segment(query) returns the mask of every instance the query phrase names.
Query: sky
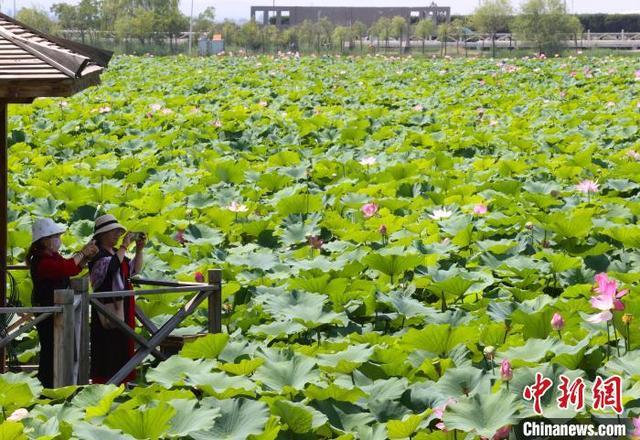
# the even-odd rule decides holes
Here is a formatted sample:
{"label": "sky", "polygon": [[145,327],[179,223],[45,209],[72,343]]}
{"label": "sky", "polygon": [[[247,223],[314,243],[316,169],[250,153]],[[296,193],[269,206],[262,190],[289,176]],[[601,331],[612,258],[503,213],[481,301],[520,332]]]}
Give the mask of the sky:
{"label": "sky", "polygon": [[[272,5],[274,0],[193,0],[194,15],[210,6],[216,7],[216,20],[222,20],[227,18],[236,20],[249,18],[250,5],[261,6]],[[566,0],[569,11],[577,13],[628,13],[633,12],[640,13],[640,0]],[[275,0],[275,6],[409,6],[424,6],[430,4],[431,0],[416,1],[412,0],[298,0],[291,1],[280,0]],[[17,8],[33,6],[39,6],[48,10],[52,4],[64,1],[68,3],[76,3],[78,0],[0,0],[0,10],[11,15],[14,2]],[[442,0],[436,2],[441,6],[450,6],[453,14],[469,14],[478,4],[478,0]],[[180,0],[180,6],[184,13],[190,15],[191,0]],[[512,0],[512,5],[517,6],[522,0]]]}

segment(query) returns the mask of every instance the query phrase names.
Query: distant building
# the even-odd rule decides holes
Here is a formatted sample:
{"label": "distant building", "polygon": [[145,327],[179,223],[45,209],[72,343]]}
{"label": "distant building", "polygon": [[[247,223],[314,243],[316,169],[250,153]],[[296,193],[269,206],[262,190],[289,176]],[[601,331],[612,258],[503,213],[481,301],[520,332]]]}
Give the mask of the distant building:
{"label": "distant building", "polygon": [[359,20],[369,27],[380,18],[400,16],[406,19],[408,23],[414,24],[423,19],[432,19],[436,24],[450,21],[450,7],[441,7],[432,2],[431,6],[419,7],[304,7],[294,6],[290,7],[282,6],[251,6],[251,19],[257,23],[266,25],[271,24],[279,27],[296,26],[305,20],[318,21],[324,17],[336,25],[349,26]]}

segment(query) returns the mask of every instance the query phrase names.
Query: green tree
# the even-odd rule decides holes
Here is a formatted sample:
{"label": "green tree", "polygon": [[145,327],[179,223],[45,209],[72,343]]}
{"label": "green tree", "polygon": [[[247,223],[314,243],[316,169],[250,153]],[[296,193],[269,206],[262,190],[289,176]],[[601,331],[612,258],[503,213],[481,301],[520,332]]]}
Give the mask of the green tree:
{"label": "green tree", "polygon": [[388,46],[388,42],[391,35],[391,20],[386,17],[380,17],[372,26],[370,30],[370,34],[374,35],[377,39],[377,43],[378,49],[380,46],[380,41],[383,40],[385,41],[385,53]]}
{"label": "green tree", "polygon": [[331,39],[333,31],[334,25],[327,17],[323,17],[314,24],[314,30],[316,38],[317,50],[319,53],[322,47],[330,47],[331,43]]}
{"label": "green tree", "polygon": [[476,8],[471,17],[471,21],[474,27],[479,31],[489,34],[492,42],[492,57],[495,57],[495,44],[496,34],[500,31],[508,28],[510,18],[513,12],[513,9],[509,0],[484,0],[480,6]]}
{"label": "green tree", "polygon": [[362,54],[363,48],[363,39],[366,35],[368,30],[366,25],[361,21],[357,21],[353,23],[351,27],[353,36],[358,39],[360,47],[360,51]]}
{"label": "green tree", "polygon": [[414,32],[415,36],[421,39],[422,43],[422,53],[425,54],[425,42],[428,38],[430,40],[434,32],[435,26],[433,20],[429,19],[421,19],[415,26]]}
{"label": "green tree", "polygon": [[458,56],[460,53],[459,44],[466,36],[467,29],[463,20],[458,17],[451,22],[450,29],[451,34],[456,42],[456,52]]}
{"label": "green tree", "polygon": [[45,33],[52,34],[58,34],[60,30],[59,24],[49,16],[46,11],[38,7],[31,7],[29,8],[24,8],[20,9],[16,16],[17,20]]}
{"label": "green tree", "polygon": [[396,16],[391,19],[390,26],[390,34],[391,38],[397,39],[401,49],[405,34],[405,29],[407,25],[407,21],[402,16]]}
{"label": "green tree", "polygon": [[313,23],[309,20],[305,20],[300,24],[298,25],[296,31],[298,36],[298,40],[300,47],[300,51],[304,48],[307,50],[311,50],[314,45],[316,40],[315,35],[315,31]]}
{"label": "green tree", "polygon": [[447,43],[449,36],[451,32],[449,23],[441,23],[437,28],[438,39],[441,43],[441,55],[447,55]]}
{"label": "green tree", "polygon": [[262,43],[262,35],[260,27],[255,21],[251,20],[240,27],[239,37],[241,44],[239,44],[247,50],[256,50],[260,48]]}
{"label": "green tree", "polygon": [[332,39],[334,44],[342,54],[344,47],[344,42],[348,40],[351,32],[349,28],[344,26],[337,26],[334,30],[332,35]]}
{"label": "green tree", "polygon": [[143,44],[153,36],[154,28],[154,14],[152,11],[142,8],[136,8],[130,16],[123,15],[118,18],[114,26],[114,31],[118,40],[137,39]]}
{"label": "green tree", "polygon": [[198,33],[211,35],[213,33],[215,25],[215,7],[209,6],[196,17],[193,21],[193,32]]}
{"label": "green tree", "polygon": [[514,23],[515,32],[518,38],[533,42],[540,52],[555,50],[559,49],[567,35],[573,34],[577,32],[577,22],[567,12],[563,0],[528,0],[521,6],[521,13],[516,19]]}

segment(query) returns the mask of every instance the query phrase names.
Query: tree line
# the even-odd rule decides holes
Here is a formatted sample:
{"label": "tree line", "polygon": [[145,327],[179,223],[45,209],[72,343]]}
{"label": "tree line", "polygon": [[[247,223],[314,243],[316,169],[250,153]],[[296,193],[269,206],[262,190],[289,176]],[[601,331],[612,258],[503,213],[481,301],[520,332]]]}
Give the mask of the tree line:
{"label": "tree line", "polygon": [[[284,50],[310,51],[360,49],[388,47],[390,40],[401,41],[420,40],[424,53],[426,42],[433,40],[440,41],[444,53],[447,41],[461,42],[476,31],[489,36],[492,42],[492,54],[495,55],[496,35],[501,32],[511,32],[517,39],[532,42],[540,52],[558,50],[568,35],[577,38],[584,28],[579,16],[567,14],[565,0],[527,0],[516,10],[509,0],[483,0],[470,16],[457,17],[449,22],[437,24],[429,18],[411,24],[403,17],[382,17],[369,27],[358,20],[350,26],[333,25],[326,17],[314,22],[307,20],[298,25],[279,28],[274,25],[262,25],[251,21],[241,24],[228,20],[216,23],[214,7],[210,7],[194,17],[193,30],[197,35],[221,34],[228,48],[243,48],[251,51]],[[88,38],[93,42],[96,36],[106,33],[117,39],[133,39],[142,43],[154,42],[174,47],[180,34],[189,30],[189,19],[179,10],[179,0],[80,0],[78,4],[56,3],[47,11],[35,7],[20,9],[17,19],[46,32],[60,34],[71,30],[78,39],[84,42]],[[593,16],[592,22],[605,22],[608,20]]]}

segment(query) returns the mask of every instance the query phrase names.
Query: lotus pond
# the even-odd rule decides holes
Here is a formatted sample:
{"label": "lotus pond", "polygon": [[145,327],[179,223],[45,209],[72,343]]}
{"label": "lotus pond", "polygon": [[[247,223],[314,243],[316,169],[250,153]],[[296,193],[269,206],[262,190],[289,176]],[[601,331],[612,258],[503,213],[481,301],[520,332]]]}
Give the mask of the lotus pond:
{"label": "lotus pond", "polygon": [[[1,438],[113,439],[128,438],[257,439],[296,438],[428,439],[505,438],[504,427],[536,416],[533,403],[522,396],[539,371],[559,385],[561,376],[582,378],[589,391],[597,377],[621,376],[622,418],[639,416],[640,376],[640,130],[639,62],[632,58],[577,58],[497,60],[427,60],[381,58],[187,58],[119,57],[111,65],[102,85],[69,99],[46,99],[10,108],[10,254],[17,262],[30,243],[30,224],[34,217],[50,216],[71,226],[63,241],[70,250],[90,236],[96,211],[111,213],[132,230],[145,230],[150,237],[145,265],[146,277],[194,281],[210,268],[223,268],[224,334],[198,338],[161,365],[147,364],[139,374],[143,386],[131,389],[101,385],[48,390],[24,373],[0,374]],[[555,386],[541,400],[544,416],[563,419],[616,417],[612,408],[595,409],[592,395],[586,392],[584,409],[558,408]],[[181,302],[174,296],[154,296],[138,302],[155,323],[163,323]],[[32,363],[38,351],[34,331],[14,347],[19,361]],[[178,331],[190,335],[203,329],[207,311],[203,308]],[[29,304],[30,283],[24,274],[15,273],[22,304]]]}

